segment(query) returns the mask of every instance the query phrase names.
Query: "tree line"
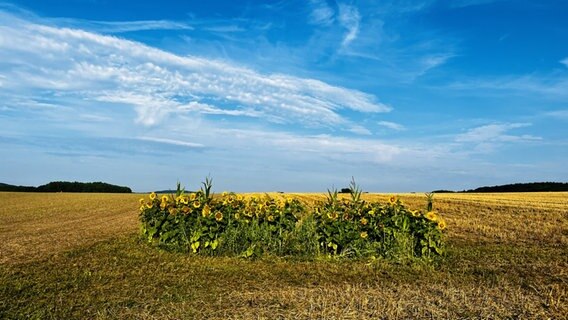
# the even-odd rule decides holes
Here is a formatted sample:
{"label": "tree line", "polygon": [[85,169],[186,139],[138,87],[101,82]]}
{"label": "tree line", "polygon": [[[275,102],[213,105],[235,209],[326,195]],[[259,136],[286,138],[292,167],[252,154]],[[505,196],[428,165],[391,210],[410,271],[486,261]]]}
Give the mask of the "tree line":
{"label": "tree line", "polygon": [[[568,191],[568,183],[554,182],[534,182],[532,183],[519,183],[502,185],[494,186],[486,186],[468,190],[458,191],[456,192],[463,193],[480,193],[503,192],[557,192]],[[437,190],[433,193],[451,193],[457,191],[445,190]]]}
{"label": "tree line", "polygon": [[13,192],[61,192],[84,193],[132,193],[132,190],[128,187],[114,185],[102,182],[90,182],[86,183],[82,182],[77,182],[55,181],[37,187],[29,186],[18,186],[2,183],[0,183],[0,191]]}

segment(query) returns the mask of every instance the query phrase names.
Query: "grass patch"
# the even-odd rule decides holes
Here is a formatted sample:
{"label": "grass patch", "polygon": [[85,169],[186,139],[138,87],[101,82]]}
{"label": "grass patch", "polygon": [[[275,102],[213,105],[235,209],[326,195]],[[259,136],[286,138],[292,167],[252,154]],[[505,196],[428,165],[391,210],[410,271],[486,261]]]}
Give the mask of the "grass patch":
{"label": "grass patch", "polygon": [[[26,205],[16,210],[10,194],[0,193],[3,205],[0,209],[0,227],[6,228],[0,234],[6,241],[0,242],[0,318],[13,319],[340,319],[382,318],[453,319],[459,318],[494,319],[564,319],[568,311],[568,264],[566,240],[566,207],[555,208],[559,203],[543,208],[541,204],[533,206],[525,199],[515,210],[509,201],[501,207],[493,199],[465,203],[468,198],[434,200],[434,208],[444,213],[449,225],[445,259],[433,265],[362,260],[323,260],[307,261],[270,257],[253,260],[234,257],[212,257],[160,251],[140,240],[137,234],[136,208],[127,207],[110,215],[101,202],[113,208],[119,203],[136,201],[137,196],[97,195],[90,199],[81,195],[53,195],[46,204],[44,195],[23,195],[15,202]],[[101,234],[100,225],[107,226],[108,217],[124,223],[108,234]],[[44,231],[33,236],[27,233],[31,225],[40,225],[40,221],[47,225]],[[74,228],[57,227],[55,221],[69,219]],[[22,240],[20,251],[8,251],[4,249]],[[42,240],[50,242],[40,251],[33,250]],[[412,208],[413,198],[409,195],[400,197]],[[74,213],[61,209],[61,202],[75,209]],[[82,240],[69,246],[67,238]],[[60,234],[62,228],[66,231],[59,237],[46,237],[50,234]],[[425,200],[417,197],[415,202],[421,207]],[[367,195],[388,200],[388,195]],[[496,232],[479,233],[490,228]],[[25,210],[43,213],[37,215]]]}
{"label": "grass patch", "polygon": [[209,318],[335,318],[366,317],[405,318],[409,317],[462,318],[562,318],[566,309],[566,262],[556,260],[563,251],[555,247],[544,251],[537,247],[474,246],[470,243],[451,243],[447,259],[435,265],[356,261],[293,261],[273,257],[254,260],[220,257],[188,256],[184,254],[159,251],[141,242],[135,234],[68,251],[61,255],[28,263],[0,266],[0,318],[53,319],[92,318],[96,319]]}

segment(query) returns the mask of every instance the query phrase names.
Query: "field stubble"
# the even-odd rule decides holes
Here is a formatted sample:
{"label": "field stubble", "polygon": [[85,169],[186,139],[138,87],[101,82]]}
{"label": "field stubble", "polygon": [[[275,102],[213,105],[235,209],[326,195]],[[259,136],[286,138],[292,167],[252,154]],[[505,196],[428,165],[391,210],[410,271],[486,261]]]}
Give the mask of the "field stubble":
{"label": "field stubble", "polygon": [[[236,319],[313,318],[338,319],[389,318],[516,318],[565,319],[568,310],[568,193],[494,194],[435,194],[434,208],[447,220],[448,253],[445,260],[432,266],[360,261],[302,261],[273,258],[255,260],[199,257],[158,251],[137,240],[137,195],[37,194],[0,193],[0,318],[103,318],[170,319],[185,318]],[[403,194],[399,197],[411,208],[423,208],[426,198],[420,194]],[[274,197],[295,196],[307,201],[323,199],[322,194],[273,194]],[[365,199],[387,201],[389,194],[366,194]]]}

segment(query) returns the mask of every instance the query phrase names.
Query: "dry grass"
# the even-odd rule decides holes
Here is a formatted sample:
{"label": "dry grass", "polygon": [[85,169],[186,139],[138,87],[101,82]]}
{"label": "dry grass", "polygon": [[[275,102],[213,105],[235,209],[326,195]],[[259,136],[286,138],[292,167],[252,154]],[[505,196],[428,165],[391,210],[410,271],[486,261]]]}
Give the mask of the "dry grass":
{"label": "dry grass", "polygon": [[59,193],[10,193],[0,192],[0,259],[0,263],[9,263],[31,261],[70,249],[78,247],[119,235],[135,232],[137,228],[137,200],[140,196],[129,194],[81,194]]}
{"label": "dry grass", "polygon": [[[369,264],[365,261],[298,261],[274,258],[252,261],[235,258],[205,258],[159,251],[137,240],[137,195],[22,194],[0,193],[0,318],[189,319],[433,319],[463,318],[486,319],[565,319],[568,312],[568,193],[520,194],[436,194],[434,205],[448,223],[448,256],[433,266],[399,264],[381,261]],[[412,208],[424,207],[424,195],[404,194],[400,197]],[[321,199],[323,195],[301,194],[296,196],[309,200]],[[364,197],[386,201],[388,195],[368,194]]]}

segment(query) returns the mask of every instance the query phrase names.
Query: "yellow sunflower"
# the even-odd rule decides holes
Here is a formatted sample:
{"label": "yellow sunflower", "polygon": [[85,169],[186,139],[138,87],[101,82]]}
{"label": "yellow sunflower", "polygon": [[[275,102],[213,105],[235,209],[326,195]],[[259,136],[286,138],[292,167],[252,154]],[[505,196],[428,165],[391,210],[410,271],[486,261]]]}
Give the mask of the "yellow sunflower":
{"label": "yellow sunflower", "polygon": [[190,198],[191,201],[194,201],[196,198],[196,194],[195,193],[191,193],[189,198]]}
{"label": "yellow sunflower", "polygon": [[215,218],[217,221],[221,221],[223,219],[223,215],[222,212],[218,211],[215,214]]}
{"label": "yellow sunflower", "polygon": [[328,218],[332,220],[336,220],[338,217],[338,213],[334,211],[335,212],[331,212],[327,214]]}
{"label": "yellow sunflower", "polygon": [[165,195],[161,197],[161,201],[164,202],[168,202],[169,198],[168,200],[168,196]]}
{"label": "yellow sunflower", "polygon": [[191,208],[186,205],[182,207],[182,212],[186,213],[186,214],[190,212],[191,210]]}
{"label": "yellow sunflower", "polygon": [[389,202],[391,204],[395,204],[397,199],[393,194],[391,197],[390,195]]}
{"label": "yellow sunflower", "polygon": [[375,211],[373,210],[371,210],[367,213],[371,216],[374,216],[375,215]]}
{"label": "yellow sunflower", "polygon": [[202,215],[203,217],[207,217],[211,214],[211,210],[209,206],[207,204],[203,207],[202,211]]}
{"label": "yellow sunflower", "polygon": [[440,230],[444,230],[445,229],[447,225],[446,225],[445,221],[442,220],[438,222],[438,227]]}
{"label": "yellow sunflower", "polygon": [[360,219],[360,223],[363,225],[367,225],[368,221],[367,219],[363,217],[363,218]]}
{"label": "yellow sunflower", "polygon": [[150,197],[151,201],[152,200],[156,199],[157,196],[155,192],[152,192],[149,197]]}
{"label": "yellow sunflower", "polygon": [[139,202],[142,206],[145,202],[145,199],[144,198],[140,198],[139,201]]}
{"label": "yellow sunflower", "polygon": [[201,204],[199,200],[195,200],[193,203],[193,207],[196,208],[198,208],[202,205]]}
{"label": "yellow sunflower", "polygon": [[273,222],[274,220],[274,216],[273,215],[269,215],[267,218],[267,219],[269,222]]}
{"label": "yellow sunflower", "polygon": [[364,231],[360,233],[360,237],[364,239],[366,239],[368,237],[368,233],[365,231]]}
{"label": "yellow sunflower", "polygon": [[420,214],[421,213],[417,210],[412,210],[414,211],[411,211],[412,216],[414,217],[418,217]]}
{"label": "yellow sunflower", "polygon": [[430,212],[427,212],[425,216],[426,216],[426,218],[432,221],[436,221],[437,217],[436,213],[432,211],[428,211]]}

